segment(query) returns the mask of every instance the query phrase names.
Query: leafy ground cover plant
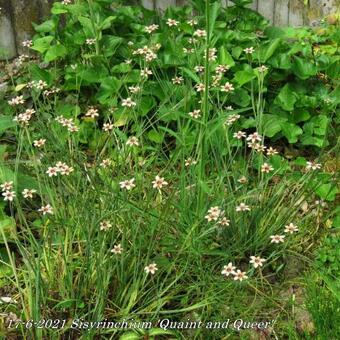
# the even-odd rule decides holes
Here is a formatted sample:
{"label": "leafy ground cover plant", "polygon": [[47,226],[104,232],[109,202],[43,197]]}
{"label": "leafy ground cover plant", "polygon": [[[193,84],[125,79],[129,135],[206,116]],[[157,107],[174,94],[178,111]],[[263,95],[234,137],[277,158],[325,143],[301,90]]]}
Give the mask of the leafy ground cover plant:
{"label": "leafy ground cover plant", "polygon": [[[0,176],[3,201],[1,206],[2,264],[6,273],[2,288],[7,296],[5,312],[30,324],[13,323],[24,336],[30,327],[35,337],[150,337],[216,338],[225,336],[225,329],[216,328],[212,337],[208,323],[228,319],[271,320],[270,328],[243,329],[242,336],[260,335],[277,337],[287,332],[287,300],[278,294],[283,285],[293,258],[308,262],[309,249],[324,224],[323,199],[331,204],[336,199],[335,170],[326,166],[325,145],[336,150],[333,125],[339,98],[336,85],[338,57],[332,47],[339,37],[334,26],[326,27],[327,36],[317,34],[310,29],[273,29],[261,16],[243,7],[246,2],[235,2],[235,7],[223,10],[217,2],[195,2],[195,16],[191,7],[170,8],[163,16],[140,7],[114,6],[110,0],[54,3],[48,21],[35,26],[37,34],[32,41],[24,41],[29,53],[38,52],[38,60],[22,55],[12,71],[12,82],[1,104],[4,114],[1,121],[5,144],[1,149],[2,161]],[[132,330],[109,328],[95,329],[80,322],[72,328],[73,320],[151,322],[152,326]],[[202,321],[205,326],[197,329],[160,328],[159,319]],[[40,328],[32,321],[60,319],[60,324]],[[236,338],[243,326],[227,329]],[[337,219],[331,208],[326,219]],[[327,45],[329,54],[321,52]]]}

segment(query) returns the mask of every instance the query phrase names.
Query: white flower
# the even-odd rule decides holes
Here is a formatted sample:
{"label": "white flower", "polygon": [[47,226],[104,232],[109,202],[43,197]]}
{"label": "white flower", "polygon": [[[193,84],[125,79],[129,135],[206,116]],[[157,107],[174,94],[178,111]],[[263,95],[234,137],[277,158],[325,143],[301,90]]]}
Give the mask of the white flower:
{"label": "white flower", "polygon": [[139,142],[137,137],[133,136],[131,137],[129,137],[126,143],[126,145],[131,146],[139,146]]}
{"label": "white flower", "polygon": [[25,101],[22,95],[20,96],[15,97],[8,101],[8,104],[12,106],[21,105],[19,104],[24,104],[25,102]]}
{"label": "white flower", "polygon": [[309,170],[314,170],[321,169],[321,164],[319,163],[314,162],[316,161],[308,161],[307,164],[306,169]]}
{"label": "white flower", "polygon": [[241,176],[237,181],[242,184],[244,184],[248,182],[247,178],[245,176]]}
{"label": "white flower", "polygon": [[191,26],[197,25],[198,23],[196,19],[190,19],[192,20],[188,20],[187,23]]}
{"label": "white flower", "polygon": [[208,214],[204,217],[209,221],[207,222],[216,221],[217,221],[219,217],[223,214],[223,211],[217,206],[213,206],[208,210]]}
{"label": "white flower", "polygon": [[293,234],[293,233],[298,231],[299,230],[297,226],[292,223],[289,223],[291,224],[285,226],[284,232],[286,233]]}
{"label": "white flower", "polygon": [[99,116],[98,109],[96,109],[92,107],[91,106],[85,114],[86,117],[93,118],[93,119]]}
{"label": "white flower", "polygon": [[176,26],[179,24],[179,21],[173,20],[175,19],[168,18],[166,23],[169,27]]}
{"label": "white flower", "polygon": [[34,189],[24,189],[22,192],[23,197],[26,198],[33,198],[34,193],[35,193],[38,191]]}
{"label": "white flower", "polygon": [[117,244],[119,245],[114,245],[113,249],[111,249],[111,252],[117,255],[117,254],[121,254],[123,250],[123,247],[122,249],[121,244]]}
{"label": "white flower", "polygon": [[148,33],[151,33],[159,28],[159,25],[153,24],[145,27],[145,31]]}
{"label": "white flower", "polygon": [[235,271],[236,267],[234,266],[233,266],[232,262],[229,262],[228,265],[223,266],[223,271],[222,269],[221,274],[226,276],[228,277],[230,275],[235,275]]}
{"label": "white flower", "polygon": [[278,154],[278,152],[275,148],[269,147],[267,150],[267,155],[269,156],[273,155]]}
{"label": "white flower", "polygon": [[106,168],[112,164],[112,161],[109,159],[105,159],[100,163],[100,167],[105,168]]}
{"label": "white flower", "polygon": [[46,139],[41,139],[37,140],[34,140],[33,143],[34,146],[39,148],[45,145],[46,141]]}
{"label": "white flower", "polygon": [[56,167],[48,167],[48,170],[45,172],[47,173],[49,177],[57,176],[58,172],[58,168]]}
{"label": "white flower", "polygon": [[123,181],[119,183],[121,188],[124,189],[128,190],[128,191],[132,189],[136,186],[134,183],[135,179],[133,177],[132,179]]}
{"label": "white flower", "polygon": [[269,68],[264,65],[261,65],[261,66],[256,69],[261,73],[266,72],[268,69]]}
{"label": "white flower", "polygon": [[158,176],[156,176],[154,181],[152,181],[153,187],[153,188],[160,189],[164,186],[167,186],[168,185],[168,181],[167,183],[164,178],[157,175]]}
{"label": "white flower", "polygon": [[247,277],[246,272],[241,272],[240,270],[236,270],[238,271],[234,274],[234,280],[237,281],[237,280],[242,281],[246,279],[248,279],[248,275]]}
{"label": "white flower", "polygon": [[138,93],[141,89],[139,86],[130,86],[129,89],[130,92],[134,94]]}
{"label": "white flower", "polygon": [[271,243],[277,243],[277,244],[281,242],[282,244],[284,241],[285,236],[283,235],[272,235],[270,236],[271,240]]}
{"label": "white flower", "polygon": [[150,274],[154,275],[158,269],[157,266],[157,264],[156,263],[152,263],[150,264],[144,268],[144,270],[147,274],[151,273]]}
{"label": "white flower", "polygon": [[205,91],[205,85],[202,83],[198,83],[200,84],[196,84],[195,87],[197,92],[200,92]]}
{"label": "white flower", "polygon": [[182,84],[184,80],[183,77],[179,77],[177,76],[173,78],[172,79],[172,83],[175,84]]}
{"label": "white flower", "polygon": [[205,37],[207,36],[207,32],[205,30],[197,29],[193,34],[194,36],[201,37]]}
{"label": "white flower", "polygon": [[253,47],[248,47],[250,48],[245,48],[243,51],[247,54],[251,54],[255,51]]}
{"label": "white flower", "polygon": [[199,65],[194,67],[195,72],[202,73],[200,72],[204,72],[204,68],[205,70],[204,66]]}
{"label": "white flower", "polygon": [[219,222],[218,220],[218,224],[222,225],[223,226],[229,226],[230,224],[230,220],[225,217],[223,217]]}
{"label": "white flower", "polygon": [[239,119],[240,119],[241,116],[237,114],[232,114],[228,116],[224,124],[228,126],[232,125],[233,123]]}
{"label": "white flower", "polygon": [[148,78],[148,76],[153,74],[151,70],[147,68],[144,68],[144,69],[140,71],[141,77],[146,78]]}
{"label": "white flower", "polygon": [[227,82],[222,86],[221,87],[221,91],[224,92],[230,92],[234,90],[234,88],[232,84],[228,82]]}
{"label": "white flower", "polygon": [[185,166],[187,167],[192,165],[196,165],[197,163],[197,161],[192,159],[190,156],[189,158],[185,160]]}
{"label": "white flower", "polygon": [[112,130],[114,126],[112,123],[104,123],[103,126],[103,131],[107,132]]}
{"label": "white flower", "polygon": [[1,194],[3,195],[1,196],[4,196],[4,201],[8,201],[12,202],[14,198],[16,195],[14,191],[11,191],[7,190]]}
{"label": "white flower", "polygon": [[254,265],[252,266],[255,268],[260,267],[258,266],[262,267],[264,262],[267,260],[262,258],[261,258],[257,256],[250,256],[250,260],[251,259],[249,262]]}
{"label": "white flower", "polygon": [[268,173],[271,171],[275,170],[274,169],[272,166],[267,163],[264,163],[261,167],[261,172]]}
{"label": "white flower", "polygon": [[52,206],[49,204],[45,205],[47,206],[43,206],[39,209],[38,210],[38,211],[43,213],[43,215],[49,214],[53,214],[54,213],[53,210]]}
{"label": "white flower", "polygon": [[201,110],[197,109],[198,110],[193,110],[193,111],[188,113],[191,117],[196,119],[200,117],[201,116],[200,112],[201,114]]}
{"label": "white flower", "polygon": [[238,139],[239,139],[239,140],[246,137],[246,133],[242,131],[239,131],[235,133],[234,132],[233,137]]}
{"label": "white flower", "polygon": [[30,48],[31,47],[33,43],[32,40],[24,40],[23,42],[22,40],[22,45],[23,47],[27,47]]}
{"label": "white flower", "polygon": [[218,65],[215,70],[216,73],[221,74],[222,72],[222,74],[226,72],[230,67],[229,65]]}
{"label": "white flower", "polygon": [[100,230],[104,230],[105,231],[109,230],[112,226],[112,225],[109,221],[105,220],[101,222],[100,223]]}
{"label": "white flower", "polygon": [[248,135],[247,140],[250,141],[254,142],[259,141],[263,140],[262,139],[262,136],[260,135],[256,132],[255,132],[252,134]]}
{"label": "white flower", "polygon": [[249,206],[244,203],[240,203],[239,206],[236,207],[236,210],[237,212],[242,211],[249,211],[251,210]]}
{"label": "white flower", "polygon": [[122,102],[122,106],[132,107],[136,106],[136,102],[135,102],[130,98],[126,98],[128,99],[123,99]]}
{"label": "white flower", "polygon": [[12,189],[13,187],[13,181],[8,181],[10,182],[5,182],[0,185],[2,191],[7,191]]}
{"label": "white flower", "polygon": [[89,45],[94,45],[96,43],[96,39],[86,39],[86,44]]}

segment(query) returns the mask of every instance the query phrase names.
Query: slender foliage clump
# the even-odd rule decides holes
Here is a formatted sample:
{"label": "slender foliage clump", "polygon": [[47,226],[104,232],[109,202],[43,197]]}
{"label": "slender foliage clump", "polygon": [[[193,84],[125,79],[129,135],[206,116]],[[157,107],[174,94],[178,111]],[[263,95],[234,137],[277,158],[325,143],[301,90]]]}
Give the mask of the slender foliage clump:
{"label": "slender foliage clump", "polygon": [[[194,2],[196,7],[170,8],[162,15],[138,7],[120,6],[105,0],[64,1],[53,4],[50,19],[35,27],[37,33],[33,40],[23,42],[31,54],[18,59],[10,90],[1,104],[6,145],[1,150],[0,178],[2,193],[0,231],[4,249],[2,262],[8,272],[4,286],[12,296],[5,310],[11,331],[38,338],[146,338],[160,336],[167,338],[223,338],[226,329],[208,324],[240,319],[241,323],[229,322],[228,332],[236,337],[239,331],[250,336],[258,333],[279,338],[290,315],[280,294],[294,259],[307,266],[311,247],[326,219],[333,219],[335,214],[324,205],[336,199],[335,172],[326,166],[327,156],[336,150],[334,122],[338,119],[334,113],[339,101],[334,72],[337,60],[335,51],[322,52],[331,39],[338,39],[331,25],[327,39],[309,29],[271,28],[263,17],[236,1],[234,7],[223,9],[218,2]],[[202,322],[195,330],[180,324],[189,320]],[[258,323],[252,328],[241,320],[253,320]],[[259,326],[260,321],[268,321],[267,326]],[[121,323],[108,326],[108,320]]]}

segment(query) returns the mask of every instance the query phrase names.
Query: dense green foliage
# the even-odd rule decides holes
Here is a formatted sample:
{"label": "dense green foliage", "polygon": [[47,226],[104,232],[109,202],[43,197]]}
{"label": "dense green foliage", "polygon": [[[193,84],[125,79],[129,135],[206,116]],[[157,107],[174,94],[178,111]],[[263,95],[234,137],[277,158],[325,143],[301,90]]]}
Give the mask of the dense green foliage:
{"label": "dense green foliage", "polygon": [[[302,334],[322,336],[325,321],[316,322],[316,330],[295,329],[290,310],[290,297],[285,295],[291,280],[299,281],[302,270],[295,262],[309,267],[314,243],[321,234],[338,232],[339,210],[332,209],[338,193],[335,154],[338,149],[336,112],[339,102],[339,31],[336,25],[324,25],[317,30],[309,28],[274,28],[258,14],[244,7],[249,1],[234,1],[236,6],[224,9],[216,2],[193,1],[195,16],[191,7],[171,8],[162,15],[139,7],[121,6],[106,0],[85,0],[70,4],[54,3],[49,20],[35,27],[33,42],[26,42],[29,53],[38,53],[37,59],[19,58],[11,75],[12,82],[0,103],[3,115],[0,119],[0,180],[4,201],[0,202],[1,260],[1,289],[18,300],[6,306],[4,313],[14,313],[24,320],[65,319],[64,327],[58,329],[31,327],[36,339],[53,337],[139,339],[147,337],[214,339],[226,336],[226,330],[195,329],[160,329],[158,320],[168,318],[175,321],[200,320],[204,323],[238,319],[273,322],[268,329],[242,330],[242,336],[298,336]],[[81,318],[89,321],[112,320],[152,321],[152,329],[126,330],[111,329],[83,331],[72,327],[72,320]],[[329,272],[319,272],[334,278],[340,269],[327,243],[319,250],[314,264],[315,270],[330,262]],[[320,287],[309,285],[307,304],[314,320],[319,301],[310,300]],[[232,338],[239,338],[239,331],[232,327],[227,330]],[[335,306],[339,295],[331,288],[332,300]],[[29,332],[17,322],[17,329],[25,336]],[[236,266],[229,275],[227,265]],[[254,263],[254,256],[259,257],[261,264]],[[328,287],[334,286],[326,276]]]}

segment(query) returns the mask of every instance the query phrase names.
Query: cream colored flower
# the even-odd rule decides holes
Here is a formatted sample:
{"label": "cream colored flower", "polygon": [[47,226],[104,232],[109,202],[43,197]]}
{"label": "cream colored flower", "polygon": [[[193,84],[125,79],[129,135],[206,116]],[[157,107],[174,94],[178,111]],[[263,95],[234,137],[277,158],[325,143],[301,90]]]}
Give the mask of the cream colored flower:
{"label": "cream colored flower", "polygon": [[158,269],[157,266],[157,264],[156,263],[152,263],[148,265],[144,268],[144,270],[147,274],[151,274],[154,275]]}
{"label": "cream colored flower", "polygon": [[230,275],[234,275],[236,274],[235,270],[236,268],[237,267],[233,266],[232,262],[229,262],[228,265],[223,266],[223,271],[222,269],[221,274],[228,277]]}

